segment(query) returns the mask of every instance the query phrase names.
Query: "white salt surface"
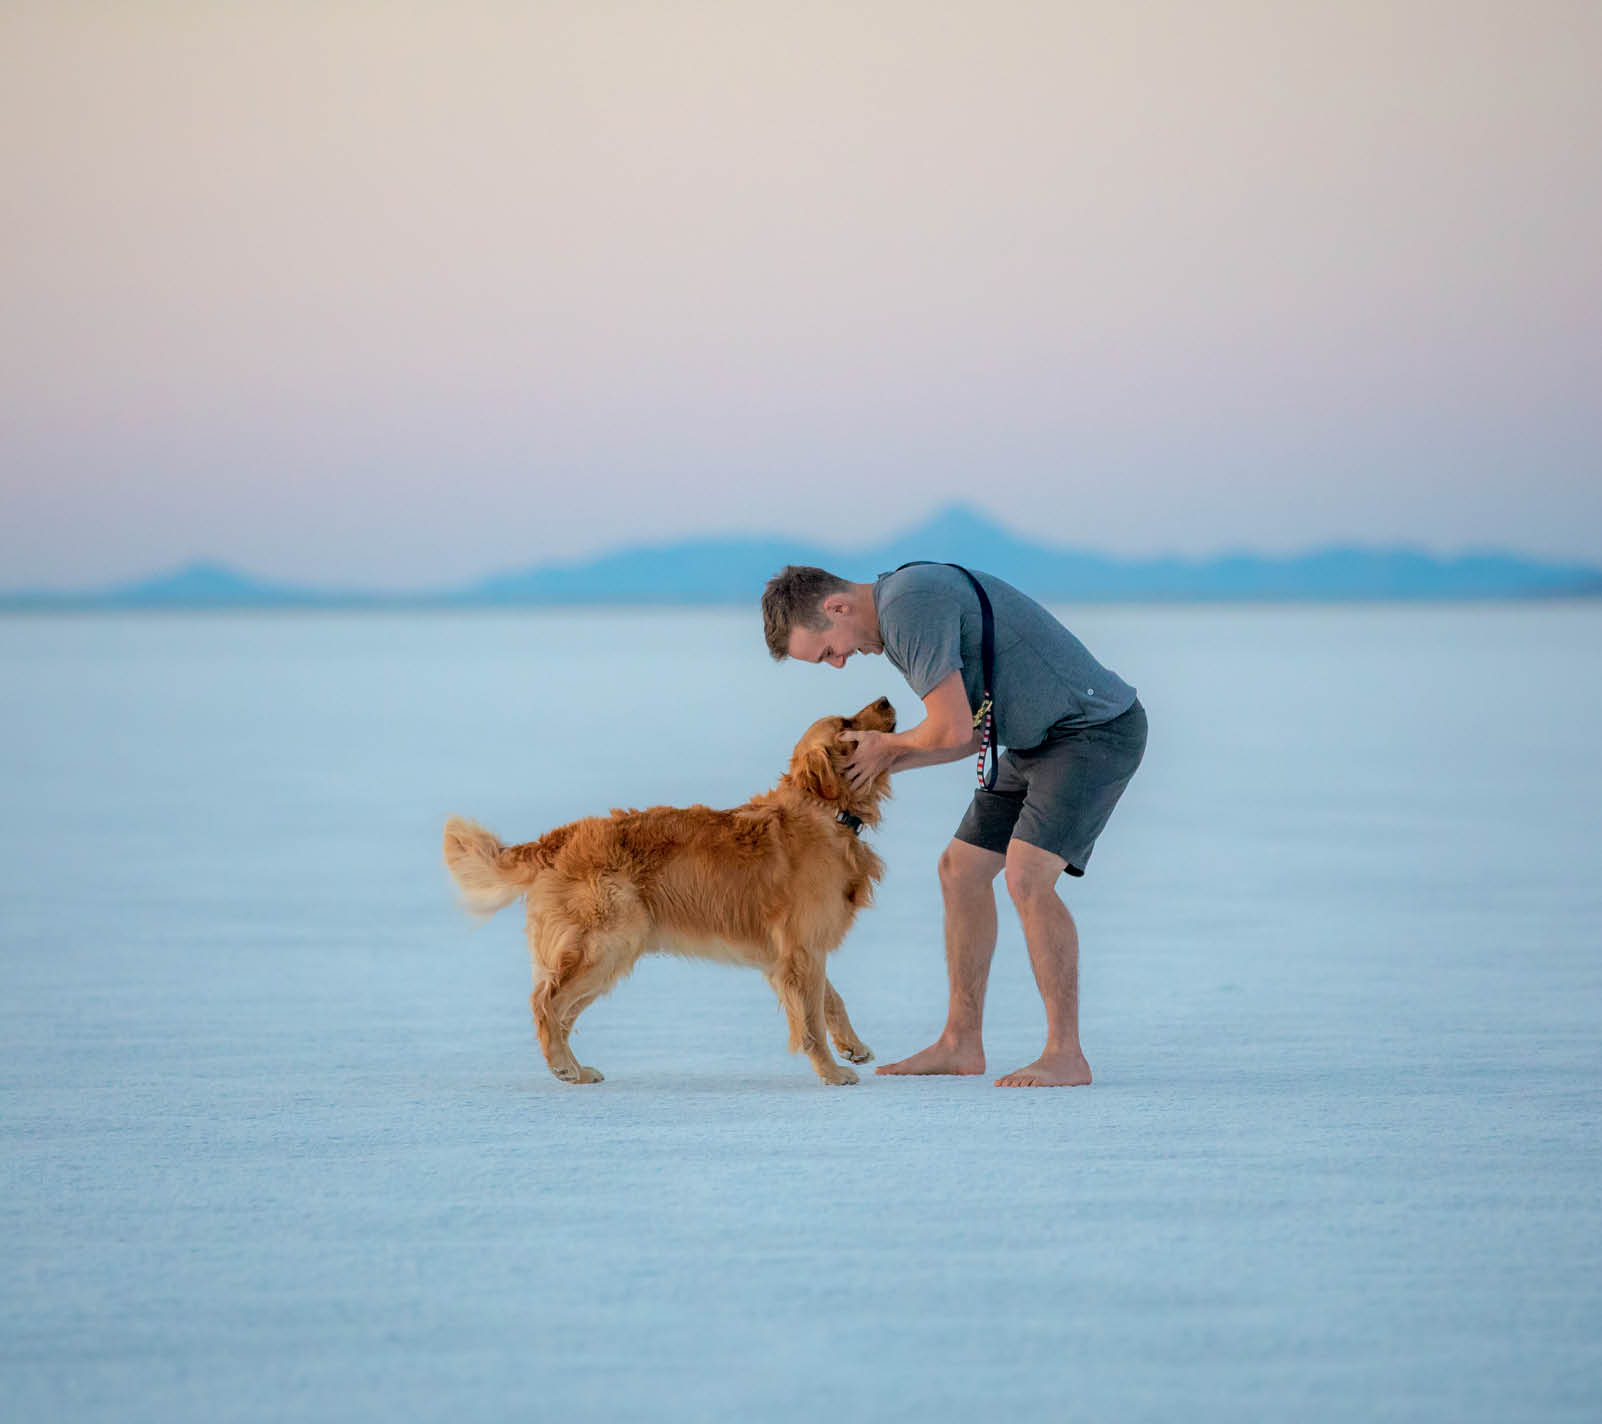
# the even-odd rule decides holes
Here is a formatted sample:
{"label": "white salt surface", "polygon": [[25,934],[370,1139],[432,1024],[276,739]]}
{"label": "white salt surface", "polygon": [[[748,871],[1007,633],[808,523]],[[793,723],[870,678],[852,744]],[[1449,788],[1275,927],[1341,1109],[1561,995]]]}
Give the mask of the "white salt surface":
{"label": "white salt surface", "polygon": [[[608,1082],[569,1088],[549,1077],[532,1039],[519,911],[471,929],[437,861],[440,822],[461,811],[517,840],[610,805],[736,801],[771,784],[807,721],[888,692],[908,714],[912,697],[881,658],[843,671],[768,663],[753,611],[444,616],[0,618],[0,964],[0,1409],[14,1420],[810,1419],[820,1412],[869,1420],[1595,1420],[1602,1411],[1602,873],[1602,608],[1062,609],[1096,653],[1140,687],[1153,727],[1147,760],[1081,882],[1064,883],[1083,935],[1084,1033],[1094,1088],[1001,1092],[984,1080],[876,1079],[828,1090],[785,1048],[782,1015],[755,973],[654,959],[583,1018],[574,1042]],[[945,994],[934,861],[969,794],[964,764],[903,775],[879,841],[891,871],[832,968],[861,1033],[885,1060],[924,1046],[940,1025]],[[993,1076],[1036,1055],[1044,1018],[1006,902],[986,1033]]]}

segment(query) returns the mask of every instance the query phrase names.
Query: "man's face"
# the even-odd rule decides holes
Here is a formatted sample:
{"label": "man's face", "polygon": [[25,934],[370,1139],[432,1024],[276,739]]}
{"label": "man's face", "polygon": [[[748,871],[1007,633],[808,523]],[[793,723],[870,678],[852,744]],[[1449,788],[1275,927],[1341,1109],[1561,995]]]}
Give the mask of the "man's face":
{"label": "man's face", "polygon": [[842,669],[847,659],[855,653],[880,653],[884,649],[878,631],[876,617],[864,617],[856,601],[837,594],[825,599],[821,610],[828,621],[824,628],[812,629],[798,626],[792,629],[788,644],[789,657],[802,661],[827,664]]}

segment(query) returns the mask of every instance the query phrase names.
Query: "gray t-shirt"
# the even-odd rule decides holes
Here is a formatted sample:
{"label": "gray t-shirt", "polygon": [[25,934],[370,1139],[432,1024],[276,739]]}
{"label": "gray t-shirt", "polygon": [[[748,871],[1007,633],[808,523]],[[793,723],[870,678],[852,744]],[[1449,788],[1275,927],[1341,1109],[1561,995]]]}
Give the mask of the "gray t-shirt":
{"label": "gray t-shirt", "polygon": [[[996,624],[993,702],[996,738],[1002,746],[1034,748],[1046,739],[1049,730],[1092,726],[1112,720],[1134,704],[1135,690],[1094,658],[1081,642],[1042,606],[994,575],[973,569],[990,600]],[[886,655],[921,699],[953,671],[961,670],[970,708],[977,708],[982,700],[981,612],[978,598],[965,574],[951,565],[927,563],[880,575],[874,586],[874,598]]]}

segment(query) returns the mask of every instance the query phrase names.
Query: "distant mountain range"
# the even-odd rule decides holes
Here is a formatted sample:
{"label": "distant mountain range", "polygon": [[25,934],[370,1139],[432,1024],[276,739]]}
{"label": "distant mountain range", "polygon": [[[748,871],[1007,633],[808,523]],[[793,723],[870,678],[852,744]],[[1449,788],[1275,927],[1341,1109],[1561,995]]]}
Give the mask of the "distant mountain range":
{"label": "distant mountain range", "polygon": [[1602,566],[1552,563],[1494,551],[1445,558],[1408,548],[1331,547],[1282,558],[1240,553],[1203,558],[1121,559],[1020,538],[969,507],[955,506],[875,547],[858,551],[777,537],[697,539],[626,548],[586,560],[547,564],[494,576],[461,588],[406,594],[339,592],[259,581],[218,564],[197,563],[148,580],[84,593],[26,591],[0,595],[0,607],[12,610],[272,608],[454,608],[597,604],[693,604],[752,603],[769,577],[786,563],[816,564],[863,581],[910,559],[961,562],[1005,578],[1039,599],[1052,601],[1433,600],[1602,596]]}

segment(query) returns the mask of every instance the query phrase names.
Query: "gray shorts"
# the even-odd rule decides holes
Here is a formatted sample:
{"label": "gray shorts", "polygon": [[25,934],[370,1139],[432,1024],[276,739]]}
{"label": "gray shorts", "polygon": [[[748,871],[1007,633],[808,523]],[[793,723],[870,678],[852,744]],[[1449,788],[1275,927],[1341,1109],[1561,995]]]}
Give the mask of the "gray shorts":
{"label": "gray shorts", "polygon": [[1068,875],[1082,876],[1095,842],[1142,759],[1147,737],[1147,715],[1138,698],[1128,710],[1105,724],[1060,730],[1054,726],[1039,746],[1022,750],[1009,749],[1000,756],[994,789],[978,791],[955,833],[956,839],[1004,855],[1013,837],[1064,858]]}

